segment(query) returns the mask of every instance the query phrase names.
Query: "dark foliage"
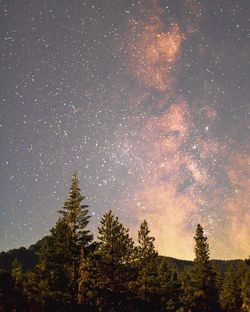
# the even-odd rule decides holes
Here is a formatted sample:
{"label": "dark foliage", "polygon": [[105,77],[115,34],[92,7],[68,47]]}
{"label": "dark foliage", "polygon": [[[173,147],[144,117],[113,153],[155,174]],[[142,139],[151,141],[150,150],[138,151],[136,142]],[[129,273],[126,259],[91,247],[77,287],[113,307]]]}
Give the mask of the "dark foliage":
{"label": "dark foliage", "polygon": [[241,260],[226,261],[209,259],[209,245],[201,225],[197,226],[195,238],[195,258],[193,262],[158,255],[154,245],[155,238],[150,235],[150,230],[146,221],[142,222],[138,232],[138,241],[136,245],[129,235],[129,231],[111,211],[105,214],[101,220],[98,230],[98,241],[93,243],[93,236],[87,228],[89,223],[88,206],[81,203],[85,198],[81,194],[76,174],[74,174],[68,199],[60,212],[60,216],[56,224],[51,230],[49,235],[27,249],[24,247],[0,253],[0,307],[0,311],[31,311],[35,312],[58,311],[70,311],[145,312],[149,311],[196,312],[250,312],[250,258],[245,261]]}

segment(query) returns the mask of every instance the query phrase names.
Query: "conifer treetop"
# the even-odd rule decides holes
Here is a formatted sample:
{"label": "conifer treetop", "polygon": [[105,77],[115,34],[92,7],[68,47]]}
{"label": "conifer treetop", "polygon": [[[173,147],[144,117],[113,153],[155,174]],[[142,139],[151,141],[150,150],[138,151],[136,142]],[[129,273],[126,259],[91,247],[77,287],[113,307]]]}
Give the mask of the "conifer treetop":
{"label": "conifer treetop", "polygon": [[93,236],[86,228],[89,222],[90,217],[89,214],[88,205],[82,204],[82,202],[86,197],[81,194],[81,191],[79,186],[79,182],[76,171],[72,175],[70,191],[68,199],[65,202],[62,210],[58,211],[63,217],[66,221],[72,230],[74,238],[76,244],[81,245],[87,246],[93,240]]}
{"label": "conifer treetop", "polygon": [[141,224],[138,233],[138,241],[139,245],[137,249],[138,249],[138,254],[139,258],[148,258],[157,256],[157,253],[155,249],[154,244],[155,239],[154,237],[149,235],[151,233],[150,232],[147,221],[145,219]]}
{"label": "conifer treetop", "polygon": [[199,224],[197,225],[196,234],[194,238],[195,240],[195,257],[194,261],[197,263],[201,263],[208,262],[209,260],[209,253],[210,255],[209,249],[209,245],[207,241],[207,237],[205,235],[204,237],[204,232],[203,227]]}
{"label": "conifer treetop", "polygon": [[98,234],[97,238],[100,240],[99,247],[99,251],[103,256],[106,255],[111,256],[111,258],[116,259],[116,261],[121,263],[129,261],[133,250],[133,243],[132,238],[129,237],[129,230],[124,227],[122,223],[120,223],[118,217],[114,216],[111,210],[103,216],[100,222],[102,226],[98,227]]}

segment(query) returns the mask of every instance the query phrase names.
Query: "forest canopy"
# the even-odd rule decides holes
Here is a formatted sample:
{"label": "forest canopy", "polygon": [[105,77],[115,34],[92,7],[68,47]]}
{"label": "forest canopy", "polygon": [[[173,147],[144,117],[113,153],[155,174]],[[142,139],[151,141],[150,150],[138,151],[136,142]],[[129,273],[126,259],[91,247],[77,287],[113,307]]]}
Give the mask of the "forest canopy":
{"label": "forest canopy", "polygon": [[[226,268],[215,266],[215,262],[210,260],[209,244],[202,225],[197,225],[194,238],[195,246],[195,257],[193,262],[186,263],[182,268],[168,258],[159,256],[154,244],[155,239],[151,234],[148,222],[144,219],[138,230],[138,238],[136,243],[131,237],[128,230],[111,210],[104,214],[100,221],[96,241],[88,228],[90,217],[88,206],[84,203],[85,199],[80,190],[77,174],[74,172],[68,197],[59,213],[59,218],[48,236],[28,250],[22,248],[23,263],[15,258],[9,270],[0,270],[0,311],[7,311],[157,311],[190,312],[229,312],[250,311],[250,258],[244,261],[232,262]],[[29,265],[23,266],[28,261]]]}

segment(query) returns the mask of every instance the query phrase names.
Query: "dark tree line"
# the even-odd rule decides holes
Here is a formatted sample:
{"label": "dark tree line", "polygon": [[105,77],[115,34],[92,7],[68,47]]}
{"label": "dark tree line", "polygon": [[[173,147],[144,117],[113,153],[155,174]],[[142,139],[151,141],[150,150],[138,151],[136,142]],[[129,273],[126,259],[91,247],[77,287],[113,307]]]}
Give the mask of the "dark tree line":
{"label": "dark tree line", "polygon": [[231,312],[250,311],[250,257],[243,266],[235,270],[231,269],[223,276],[216,272],[209,259],[209,245],[201,225],[197,226],[195,237],[195,257],[192,269],[185,272],[179,272],[169,264],[165,258],[159,257],[154,245],[155,238],[151,236],[147,221],[143,221],[138,231],[138,241],[136,245],[129,235],[129,231],[110,210],[102,217],[98,231],[98,242],[93,241],[93,236],[87,228],[90,218],[87,205],[82,204],[85,198],[80,191],[77,175],[73,174],[69,196],[59,214],[59,219],[42,246],[39,251],[39,264],[32,270],[24,273],[21,264],[15,260],[12,265],[12,272],[0,271],[0,311],[138,311],[207,312]]}

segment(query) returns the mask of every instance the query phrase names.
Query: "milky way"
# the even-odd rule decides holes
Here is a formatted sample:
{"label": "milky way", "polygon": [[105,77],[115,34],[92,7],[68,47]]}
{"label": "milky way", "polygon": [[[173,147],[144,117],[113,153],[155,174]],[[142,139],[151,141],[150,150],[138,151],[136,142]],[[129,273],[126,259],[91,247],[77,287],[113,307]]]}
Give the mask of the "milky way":
{"label": "milky way", "polygon": [[249,24],[250,8],[248,1],[179,1],[120,1],[116,0],[94,1],[10,1],[1,1],[0,53],[1,57],[1,190],[0,249],[5,250],[23,245],[28,246],[48,233],[58,217],[58,211],[67,197],[72,173],[77,170],[81,186],[92,215],[90,227],[94,232],[102,215],[110,208],[119,216],[135,238],[140,223],[147,218],[160,254],[189,259],[193,259],[193,235],[198,221],[204,226],[211,248],[211,256],[215,258],[241,258],[249,256],[250,244],[249,182],[249,129],[248,125],[250,66]]}

